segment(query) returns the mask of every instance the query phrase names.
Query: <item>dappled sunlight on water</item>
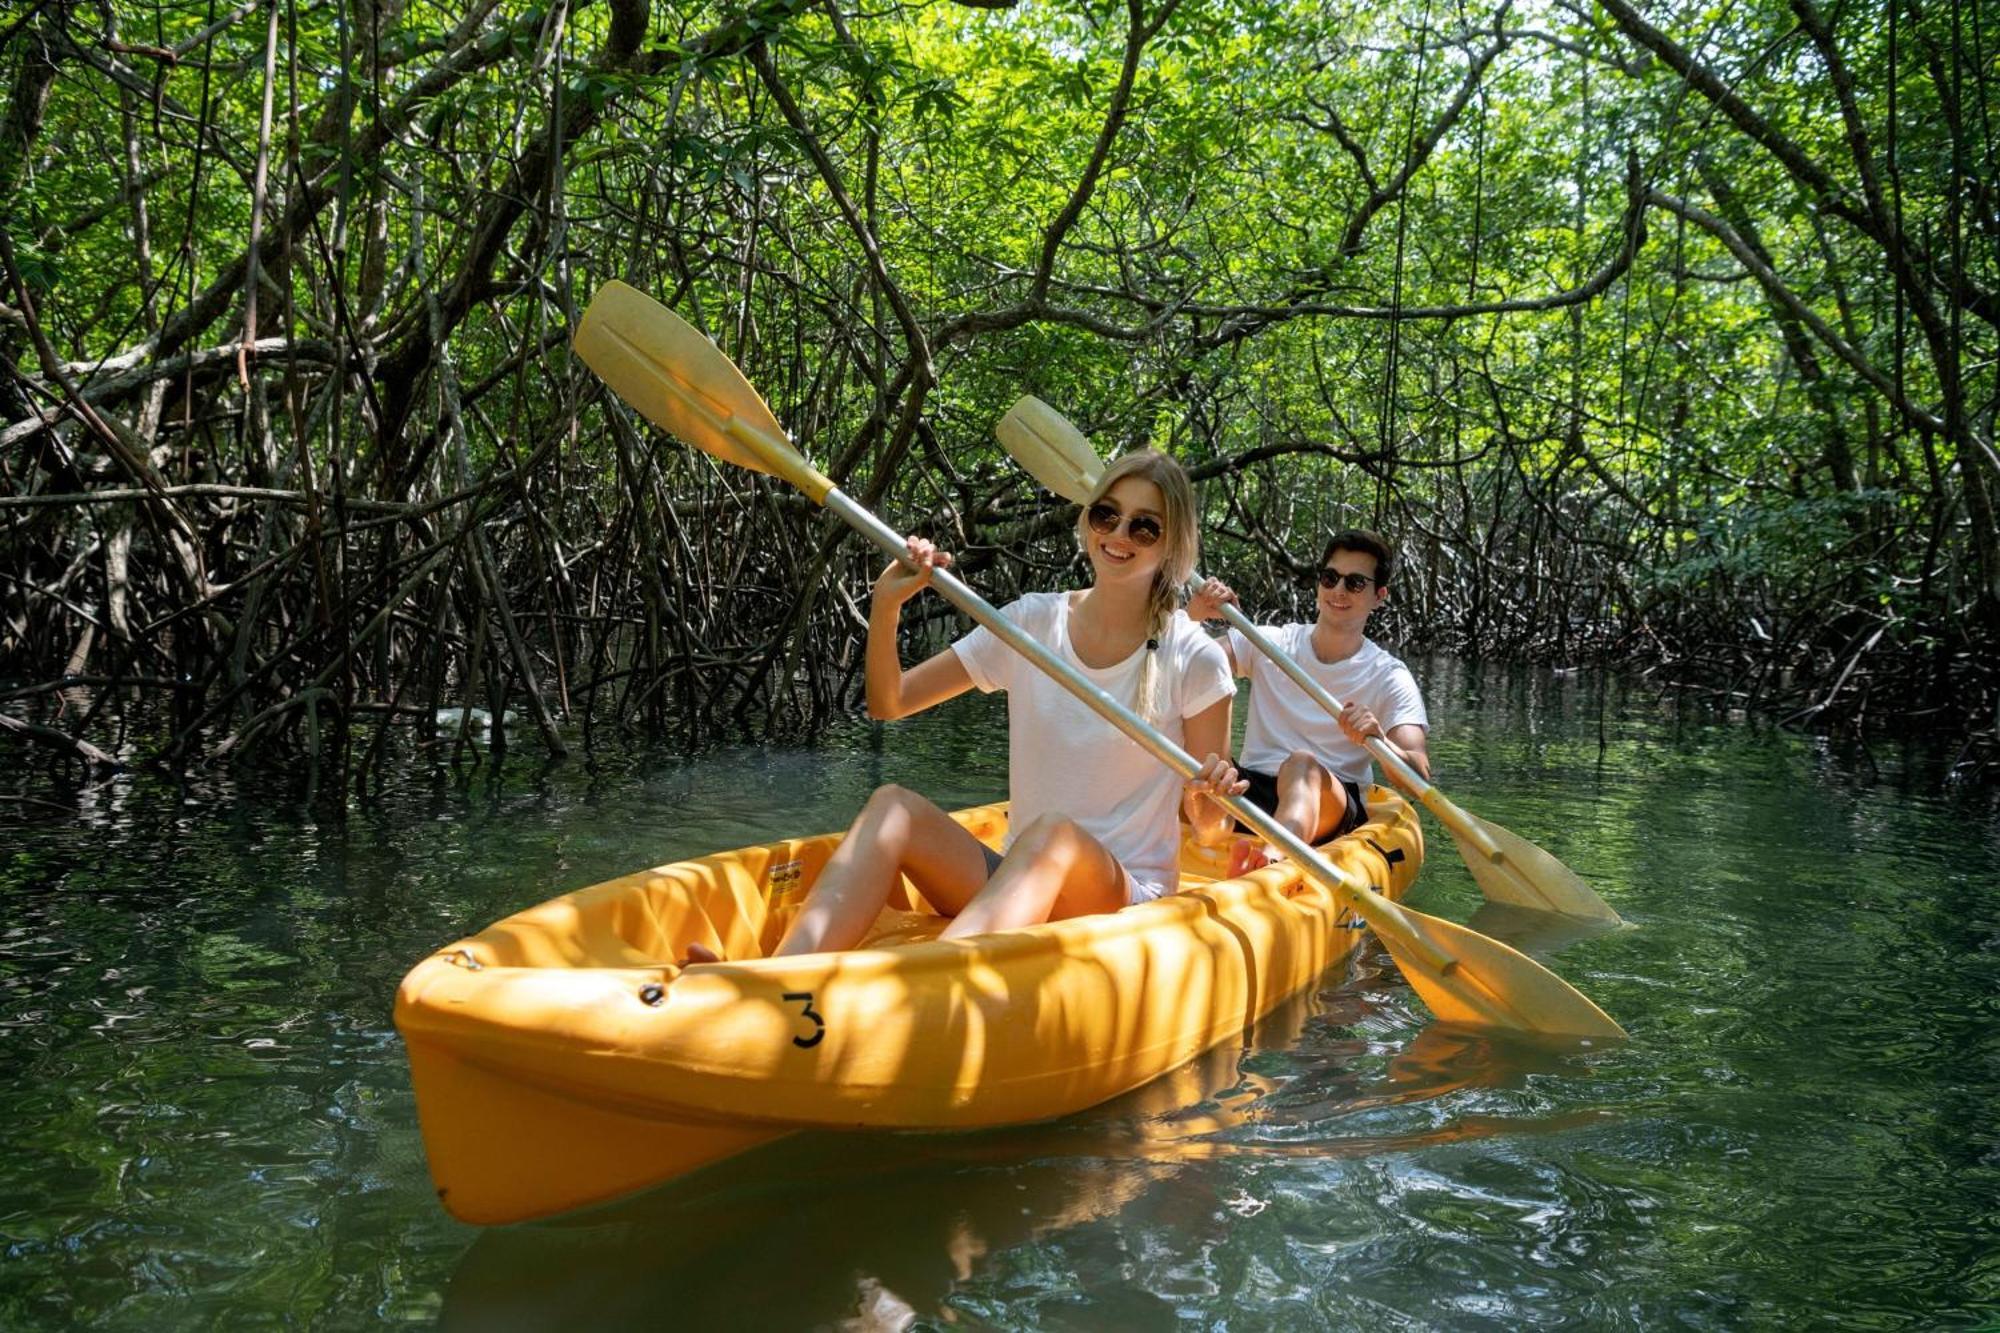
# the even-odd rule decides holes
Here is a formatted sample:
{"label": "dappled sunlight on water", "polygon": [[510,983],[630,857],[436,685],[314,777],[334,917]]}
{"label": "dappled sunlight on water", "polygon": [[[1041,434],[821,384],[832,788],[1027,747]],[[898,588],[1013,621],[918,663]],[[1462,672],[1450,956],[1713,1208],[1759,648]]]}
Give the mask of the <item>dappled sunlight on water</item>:
{"label": "dappled sunlight on water", "polygon": [[998,703],[972,698],[889,729],[854,725],[813,751],[731,747],[688,759],[632,751],[552,768],[521,756],[458,779],[409,764],[385,797],[340,824],[305,809],[282,777],[179,787],[139,774],[67,795],[15,773],[0,788],[0,1327],[435,1324],[456,1328],[699,1325],[816,1326],[1438,1328],[1974,1325],[2000,1316],[2000,1020],[2000,821],[1991,792],[1936,790],[1922,751],[1871,754],[1680,717],[1584,678],[1484,675],[1447,662],[1420,671],[1432,697],[1440,783],[1460,804],[1549,848],[1592,881],[1630,925],[1604,932],[1488,908],[1436,826],[1413,902],[1540,956],[1627,1025],[1630,1044],[1586,1051],[1501,1042],[1433,1025],[1377,947],[1233,1045],[1121,1100],[1054,1124],[970,1135],[799,1135],[640,1197],[567,1220],[482,1233],[449,1220],[432,1198],[391,1003],[402,972],[438,946],[551,895],[689,855],[843,826],[874,785],[897,780],[955,806],[1004,796],[1006,737]]}

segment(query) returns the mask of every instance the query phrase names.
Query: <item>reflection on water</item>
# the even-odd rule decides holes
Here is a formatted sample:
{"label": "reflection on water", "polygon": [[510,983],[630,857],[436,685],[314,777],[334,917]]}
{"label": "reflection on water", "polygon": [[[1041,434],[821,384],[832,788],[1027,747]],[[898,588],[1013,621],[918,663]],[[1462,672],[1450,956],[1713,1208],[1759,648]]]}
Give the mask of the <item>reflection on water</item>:
{"label": "reflection on water", "polygon": [[[802,1133],[633,1200],[570,1219],[489,1231],[468,1250],[446,1293],[442,1324],[449,1329],[556,1330],[672,1314],[692,1326],[727,1326],[747,1320],[772,1328],[903,1328],[913,1319],[959,1320],[953,1294],[993,1268],[993,1258],[1045,1238],[1095,1226],[1118,1230],[1120,1217],[1166,1186],[1209,1191],[1213,1182],[1185,1177],[1187,1166],[1227,1157],[1246,1159],[1368,1157],[1498,1134],[1522,1135],[1574,1127],[1603,1113],[1567,1110],[1545,1118],[1473,1117],[1404,1133],[1342,1128],[1371,1111],[1435,1098],[1473,1085],[1517,1087],[1535,1073],[1560,1073],[1575,1053],[1504,1044],[1432,1024],[1380,1061],[1366,1061],[1371,1001],[1355,991],[1301,995],[1267,1018],[1245,1043],[1222,1048],[1116,1101],[1055,1124],[963,1135]],[[1179,1243],[1208,1247],[1265,1203],[1241,1189],[1183,1217]],[[1308,1023],[1328,1031],[1311,1059],[1296,1050]]]}
{"label": "reflection on water", "polygon": [[379,800],[334,822],[304,803],[298,774],[174,784],[140,773],[65,792],[16,762],[1,780],[0,819],[0,1328],[584,1326],[618,1315],[639,1326],[1113,1328],[1364,1329],[1978,1327],[2000,1318],[2000,823],[1992,791],[1938,790],[1936,757],[1915,749],[1861,756],[1805,739],[1700,723],[1586,678],[1483,674],[1445,662],[1424,667],[1441,783],[1462,805],[1543,845],[1587,877],[1631,924],[1605,933],[1485,908],[1446,838],[1437,836],[1413,902],[1541,956],[1627,1025],[1630,1043],[1585,1054],[1498,1043],[1434,1027],[1377,948],[1254,1035],[1117,1103],[1047,1126],[956,1136],[801,1135],[620,1206],[553,1224],[482,1233],[449,1220],[432,1196],[390,1004],[411,961],[520,907],[648,864],[843,825],[873,785],[899,780],[958,805],[1005,793],[1004,713],[981,697],[887,728],[857,726],[812,751],[732,748],[687,758],[629,750],[549,767],[527,751],[463,776],[410,762]]}
{"label": "reflection on water", "polygon": [[[1576,944],[1602,936],[1636,928],[1629,923],[1612,924],[1575,918],[1498,903],[1481,901],[1463,923],[1470,928],[1496,939],[1525,954],[1539,958],[1550,958]],[[1447,846],[1442,853],[1448,855],[1451,849]]]}

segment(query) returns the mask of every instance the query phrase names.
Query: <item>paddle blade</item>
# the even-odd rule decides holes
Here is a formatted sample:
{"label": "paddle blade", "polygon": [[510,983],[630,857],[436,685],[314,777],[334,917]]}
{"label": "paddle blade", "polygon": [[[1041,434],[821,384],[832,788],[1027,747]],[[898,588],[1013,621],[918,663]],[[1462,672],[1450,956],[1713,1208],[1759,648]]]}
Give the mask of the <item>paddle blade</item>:
{"label": "paddle blade", "polygon": [[703,335],[655,300],[615,279],[602,286],[585,312],[572,343],[578,355],[624,401],[661,429],[731,464],[776,476],[781,471],[731,431],[732,420],[788,450],[786,432],[730,359]]}
{"label": "paddle blade", "polygon": [[996,435],[1013,458],[1050,491],[1078,504],[1088,503],[1104,467],[1089,440],[1055,409],[1033,395],[1025,395],[1014,404],[995,427]]}
{"label": "paddle blade", "polygon": [[1599,1007],[1547,968],[1500,942],[1468,928],[1403,907],[1392,922],[1369,922],[1397,965],[1432,1012],[1445,1021],[1481,1028],[1498,1028],[1562,1038],[1615,1040],[1625,1038],[1625,1031]]}
{"label": "paddle blade", "polygon": [[1621,923],[1618,914],[1570,869],[1551,854],[1505,828],[1462,811],[1461,818],[1478,827],[1498,854],[1497,860],[1473,838],[1461,833],[1456,821],[1448,825],[1464,861],[1487,901],[1611,924]]}

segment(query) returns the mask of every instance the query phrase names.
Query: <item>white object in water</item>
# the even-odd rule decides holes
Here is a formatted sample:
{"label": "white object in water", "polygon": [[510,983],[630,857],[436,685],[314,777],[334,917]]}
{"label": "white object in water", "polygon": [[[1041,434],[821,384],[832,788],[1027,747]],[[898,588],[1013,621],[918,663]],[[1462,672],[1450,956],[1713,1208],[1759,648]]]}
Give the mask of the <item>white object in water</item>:
{"label": "white object in water", "polygon": [[[435,714],[435,725],[441,730],[458,730],[462,725],[473,731],[491,730],[493,718],[489,711],[482,708],[439,708]],[[503,726],[513,726],[518,720],[518,715],[512,708],[502,712],[501,721]]]}

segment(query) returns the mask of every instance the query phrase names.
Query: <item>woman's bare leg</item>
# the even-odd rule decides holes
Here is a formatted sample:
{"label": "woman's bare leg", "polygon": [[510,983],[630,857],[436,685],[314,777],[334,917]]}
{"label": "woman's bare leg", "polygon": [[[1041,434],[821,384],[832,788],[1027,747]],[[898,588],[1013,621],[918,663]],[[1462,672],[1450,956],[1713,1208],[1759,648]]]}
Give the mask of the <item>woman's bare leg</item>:
{"label": "woman's bare leg", "polygon": [[1275,818],[1308,844],[1316,844],[1338,826],[1346,811],[1347,799],[1345,788],[1311,755],[1301,751],[1292,753],[1280,767],[1276,777],[1278,800]]}
{"label": "woman's bare leg", "polygon": [[874,791],[826,864],[773,956],[852,948],[867,934],[902,875],[907,875],[931,904],[946,915],[960,913],[986,883],[987,867],[983,845],[927,798],[899,786],[887,785]]}
{"label": "woman's bare leg", "polygon": [[1022,831],[993,875],[943,932],[942,938],[955,938],[1089,914],[1114,911],[1126,906],[1126,874],[1119,862],[1073,820],[1044,816]]}

